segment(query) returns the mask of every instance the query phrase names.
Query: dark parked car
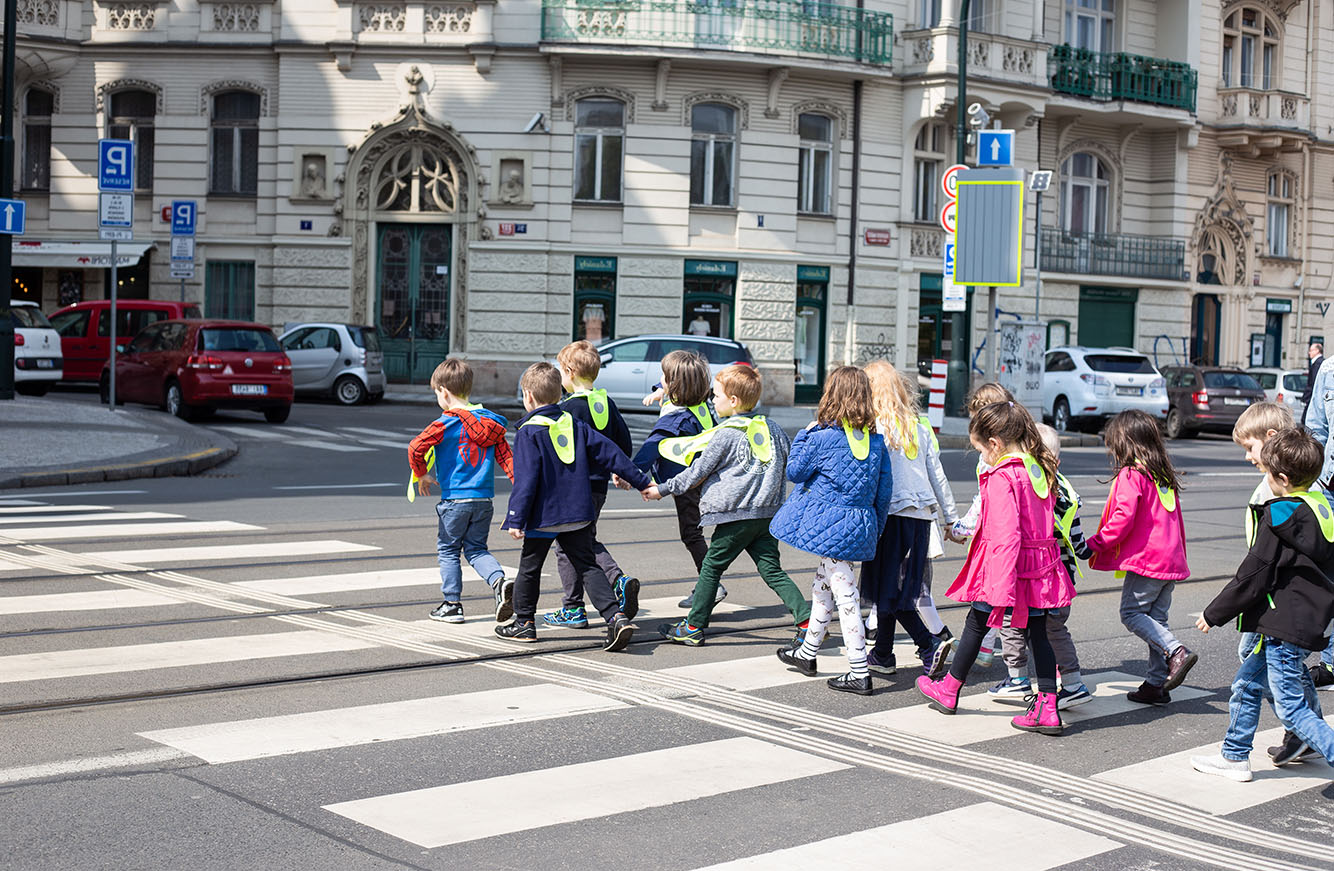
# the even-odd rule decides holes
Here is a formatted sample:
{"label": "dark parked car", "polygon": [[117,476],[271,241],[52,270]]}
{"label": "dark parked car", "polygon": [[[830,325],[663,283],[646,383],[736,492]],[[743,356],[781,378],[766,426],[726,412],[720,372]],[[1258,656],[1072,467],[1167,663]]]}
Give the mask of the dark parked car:
{"label": "dark parked car", "polygon": [[[270,423],[281,423],[288,418],[294,394],[290,360],[267,325],[247,322],[207,319],[158,321],[145,327],[116,358],[117,400],[157,405],[177,416],[188,420],[219,408],[260,409]],[[102,373],[99,384],[103,403],[109,401],[110,375],[108,366]]]}
{"label": "dark parked car", "polygon": [[1253,403],[1266,400],[1266,394],[1254,377],[1240,369],[1230,368],[1190,366],[1186,367],[1164,367],[1162,372],[1166,379],[1170,406],[1166,420],[1166,433],[1171,438],[1193,438],[1202,430],[1230,433],[1238,417]]}

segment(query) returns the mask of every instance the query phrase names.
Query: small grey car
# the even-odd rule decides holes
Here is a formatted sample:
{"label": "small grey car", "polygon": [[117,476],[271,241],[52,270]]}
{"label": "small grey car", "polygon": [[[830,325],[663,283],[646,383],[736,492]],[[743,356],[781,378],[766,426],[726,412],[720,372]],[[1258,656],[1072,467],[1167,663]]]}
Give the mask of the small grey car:
{"label": "small grey car", "polygon": [[278,340],[291,360],[294,391],[298,393],[328,394],[345,406],[378,401],[384,396],[386,384],[381,347],[375,327],[323,322],[290,324]]}

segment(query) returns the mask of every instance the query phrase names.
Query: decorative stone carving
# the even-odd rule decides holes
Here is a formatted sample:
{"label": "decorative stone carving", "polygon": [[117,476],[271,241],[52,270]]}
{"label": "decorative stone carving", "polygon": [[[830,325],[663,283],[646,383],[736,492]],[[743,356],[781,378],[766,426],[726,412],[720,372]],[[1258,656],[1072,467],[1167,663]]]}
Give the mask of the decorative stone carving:
{"label": "decorative stone carving", "polygon": [[943,231],[934,228],[920,227],[915,227],[911,229],[910,240],[910,257],[914,258],[935,259],[942,257]]}
{"label": "decorative stone carving", "polygon": [[107,30],[128,31],[146,31],[154,29],[157,3],[115,3],[105,5],[106,13],[106,26]]}
{"label": "decorative stone carving", "polygon": [[1251,94],[1249,97],[1249,117],[1253,118],[1257,118],[1261,117],[1261,99],[1259,95]]}
{"label": "decorative stone carving", "polygon": [[1232,93],[1223,95],[1221,102],[1221,113],[1222,117],[1229,118],[1236,116],[1238,107],[1237,95]]}
{"label": "decorative stone carving", "polygon": [[970,66],[981,67],[985,67],[989,66],[989,60],[991,44],[987,41],[970,39],[968,42],[968,62]]}
{"label": "decorative stone carving", "polygon": [[255,3],[217,3],[212,6],[212,22],[214,31],[251,33],[258,32],[260,28],[260,6]]}
{"label": "decorative stone carving", "polygon": [[492,176],[495,180],[489,191],[489,200],[492,205],[509,209],[522,208],[530,208],[532,204],[530,167],[532,162],[532,152],[523,151],[499,150],[492,153]]}
{"label": "decorative stone carving", "polygon": [[625,33],[627,14],[623,9],[577,6],[574,30],[580,37],[623,37]]}
{"label": "decorative stone carving", "polygon": [[683,101],[683,125],[687,127],[691,126],[691,117],[693,106],[702,103],[717,103],[733,107],[738,111],[739,130],[748,129],[749,107],[747,102],[731,94],[719,92],[697,92],[686,97]]}
{"label": "decorative stone carving", "polygon": [[934,41],[929,37],[922,37],[912,41],[910,45],[911,63],[915,65],[928,63],[934,60]]}
{"label": "decorative stone carving", "polygon": [[1231,171],[1232,159],[1225,151],[1220,158],[1219,176],[1215,193],[1197,215],[1192,241],[1195,257],[1196,271],[1194,277],[1205,272],[1212,272],[1222,285],[1245,286],[1250,269],[1249,258],[1252,246],[1253,224],[1234,188]]}
{"label": "decorative stone carving", "polygon": [[396,33],[405,31],[407,9],[406,4],[382,3],[361,4],[357,7],[359,28],[359,32],[386,33]]}
{"label": "decorative stone carving", "polygon": [[48,80],[38,80],[32,82],[28,87],[46,91],[52,95],[53,104],[52,109],[53,114],[59,114],[61,111],[61,88],[55,83]]}
{"label": "decorative stone carving", "polygon": [[1280,110],[1280,115],[1283,120],[1294,121],[1297,119],[1297,111],[1298,105],[1296,99],[1291,97],[1283,97],[1281,101]]}
{"label": "decorative stone carving", "polygon": [[[578,100],[588,97],[610,97],[621,101],[626,107],[625,123],[630,124],[635,122],[635,96],[632,92],[618,88],[603,86],[595,86],[576,89],[565,93],[563,97],[563,102],[566,107],[566,120],[574,121],[575,105]],[[553,101],[554,106],[560,104]]]}
{"label": "decorative stone carving", "polygon": [[470,32],[475,7],[471,5],[455,4],[433,4],[425,7],[424,28],[427,34],[461,34]]}
{"label": "decorative stone carving", "polygon": [[145,90],[155,94],[155,114],[164,114],[164,98],[161,86],[145,80],[126,78],[104,83],[98,86],[96,91],[95,106],[96,111],[101,112],[107,104],[107,96],[112,93],[124,90]]}
{"label": "decorative stone carving", "polygon": [[792,112],[791,133],[796,136],[799,132],[799,123],[800,115],[808,113],[820,114],[835,120],[838,127],[838,134],[840,138],[846,138],[848,134],[847,129],[847,115],[841,108],[834,104],[821,101],[805,101],[794,106]]}
{"label": "decorative stone carving", "polygon": [[[220,80],[208,84],[201,88],[200,97],[200,114],[206,116],[210,114],[213,95],[225,91],[238,90],[251,92],[260,95],[260,116],[269,116],[269,106],[268,89],[254,82],[242,80]],[[159,112],[162,112],[159,97]]]}
{"label": "decorative stone carving", "polygon": [[1032,48],[1007,44],[1004,48],[1002,62],[1002,71],[1024,75],[1032,75],[1034,70],[1034,52]]}
{"label": "decorative stone carving", "polygon": [[17,8],[17,23],[53,27],[59,25],[60,17],[59,13],[60,7],[59,0],[19,0]]}

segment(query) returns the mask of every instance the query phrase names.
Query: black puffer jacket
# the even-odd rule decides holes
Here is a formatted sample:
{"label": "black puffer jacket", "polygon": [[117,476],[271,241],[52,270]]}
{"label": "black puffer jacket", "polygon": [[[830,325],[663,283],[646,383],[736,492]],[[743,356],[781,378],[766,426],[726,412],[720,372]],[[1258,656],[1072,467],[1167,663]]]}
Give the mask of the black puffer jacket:
{"label": "black puffer jacket", "polygon": [[1298,497],[1282,497],[1263,505],[1255,542],[1234,577],[1204,611],[1204,619],[1212,626],[1221,626],[1240,616],[1240,631],[1257,632],[1313,651],[1326,647],[1334,619],[1334,543],[1327,540],[1312,509]]}

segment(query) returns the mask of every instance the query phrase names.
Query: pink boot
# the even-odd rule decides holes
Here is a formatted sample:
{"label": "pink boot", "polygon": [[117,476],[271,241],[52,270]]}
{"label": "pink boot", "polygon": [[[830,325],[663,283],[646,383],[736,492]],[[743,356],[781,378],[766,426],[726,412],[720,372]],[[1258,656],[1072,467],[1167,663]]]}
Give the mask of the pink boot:
{"label": "pink boot", "polygon": [[959,693],[962,683],[948,673],[938,680],[931,680],[926,675],[916,678],[916,688],[929,699],[929,707],[948,715],[956,714]]}
{"label": "pink boot", "polygon": [[1012,719],[1012,725],[1020,730],[1056,736],[1062,734],[1063,727],[1058,710],[1056,693],[1039,693],[1035,696],[1026,713]]}

